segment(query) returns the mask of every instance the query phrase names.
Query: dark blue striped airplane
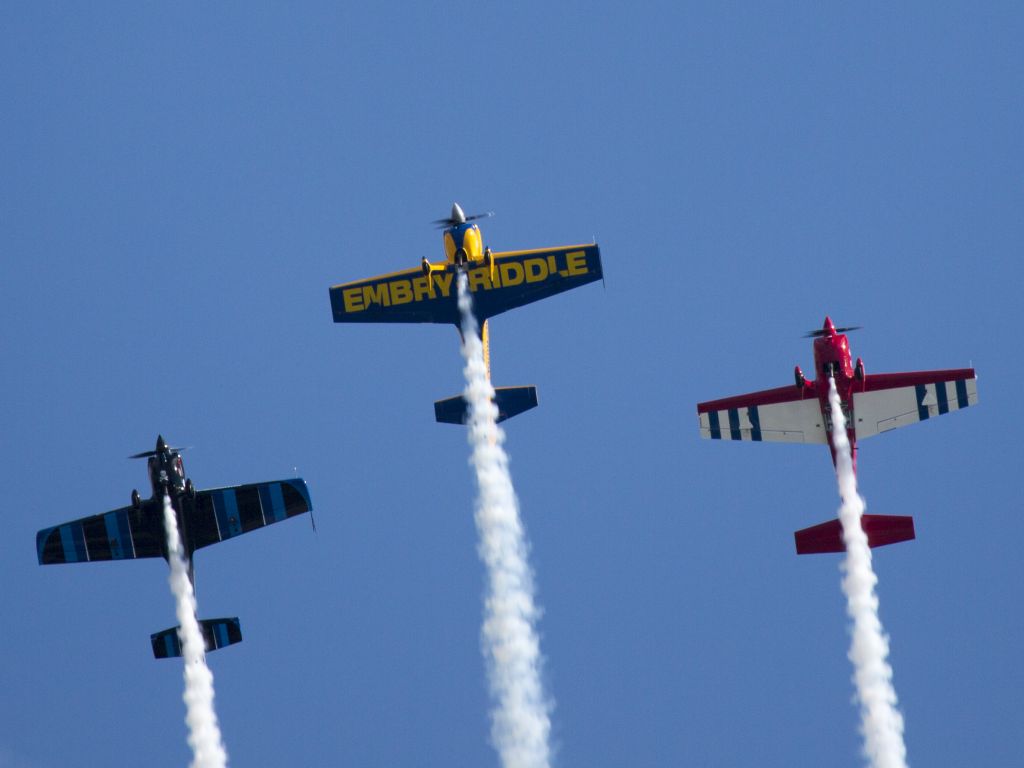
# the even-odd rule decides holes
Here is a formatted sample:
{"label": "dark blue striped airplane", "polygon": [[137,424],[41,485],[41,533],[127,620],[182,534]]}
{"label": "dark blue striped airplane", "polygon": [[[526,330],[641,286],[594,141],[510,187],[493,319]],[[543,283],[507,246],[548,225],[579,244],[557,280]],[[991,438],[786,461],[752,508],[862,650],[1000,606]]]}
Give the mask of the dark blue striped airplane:
{"label": "dark blue striped airplane", "polygon": [[[36,539],[39,564],[69,563],[159,557],[168,559],[168,548],[163,519],[163,498],[169,497],[176,514],[190,581],[194,584],[193,556],[196,550],[312,510],[310,496],[304,480],[300,478],[203,490],[197,490],[185,473],[179,449],[169,447],[162,437],[158,436],[155,450],[136,454],[129,458],[147,458],[152,495],[144,500],[136,489],[131,494],[132,505],[40,530]],[[199,620],[208,652],[242,640],[238,617]],[[155,658],[175,657],[182,655],[177,626],[150,635]]]}

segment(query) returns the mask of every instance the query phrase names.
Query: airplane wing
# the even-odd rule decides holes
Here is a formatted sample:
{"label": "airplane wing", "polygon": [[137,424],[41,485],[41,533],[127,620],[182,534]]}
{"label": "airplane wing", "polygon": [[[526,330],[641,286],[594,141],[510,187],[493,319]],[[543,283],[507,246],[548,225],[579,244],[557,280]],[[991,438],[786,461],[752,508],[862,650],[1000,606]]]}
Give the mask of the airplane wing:
{"label": "airplane wing", "polygon": [[793,385],[697,404],[701,436],[710,439],[805,443],[827,443],[827,438],[819,401],[811,392],[805,396]]}
{"label": "airplane wing", "polygon": [[458,321],[453,268],[433,273],[428,277],[417,267],[362,280],[333,286],[329,290],[334,322],[446,323]]}
{"label": "airplane wing", "polygon": [[[603,275],[599,247],[594,244],[521,251],[493,253],[494,269],[486,264],[471,266],[467,271],[469,288],[473,294],[475,315],[482,320],[512,309],[600,279]],[[460,316],[457,304],[456,267],[448,264],[445,269],[426,275],[416,268],[331,287],[330,294],[334,322],[383,322],[460,324]]]}
{"label": "airplane wing", "polygon": [[136,510],[130,506],[73,521],[39,531],[37,535],[37,556],[40,564],[49,564],[157,557],[163,557],[164,539],[163,523],[157,506],[151,502]]}
{"label": "airplane wing", "polygon": [[861,439],[973,405],[978,402],[975,373],[973,368],[932,371],[865,375],[862,391],[853,391],[853,408],[857,438]]}
{"label": "airplane wing", "polygon": [[188,523],[188,535],[195,550],[286,519],[310,511],[312,507],[307,485],[300,477],[293,479],[204,490],[197,491],[195,503],[191,508]]}
{"label": "airplane wing", "polygon": [[474,295],[475,312],[479,318],[485,319],[507,311],[601,279],[603,274],[599,247],[595,244],[511,252],[494,253],[495,266],[493,284],[486,266],[469,270],[469,286]]}

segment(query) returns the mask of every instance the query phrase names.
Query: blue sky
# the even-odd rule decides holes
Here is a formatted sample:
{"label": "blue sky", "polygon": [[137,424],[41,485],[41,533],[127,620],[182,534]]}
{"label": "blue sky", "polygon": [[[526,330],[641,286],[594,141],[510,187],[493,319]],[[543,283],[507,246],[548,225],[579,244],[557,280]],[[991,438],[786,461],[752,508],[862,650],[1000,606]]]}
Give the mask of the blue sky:
{"label": "blue sky", "polygon": [[494,383],[538,385],[541,407],[509,423],[507,448],[532,548],[559,765],[861,765],[837,558],[796,558],[791,531],[831,518],[840,504],[827,451],[819,447],[709,443],[698,438],[695,402],[789,383],[793,365],[811,366],[811,344],[799,337],[829,314],[839,323],[865,325],[850,341],[870,372],[977,366],[980,406],[861,444],[858,469],[869,512],[915,515],[919,540],[875,553],[911,765],[1004,766],[1024,751],[1019,492],[1020,283],[1024,12],[1015,4],[934,4],[550,3],[384,4],[104,4],[101,9],[14,2],[0,11],[0,160],[0,315],[5,378],[0,465],[6,493],[0,767],[21,768],[74,764],[176,766],[188,763],[180,665],[152,660],[147,635],[175,622],[163,561],[38,567],[33,546],[36,529],[126,504],[145,467],[123,457],[151,447],[158,432],[190,449],[185,467],[200,488],[302,475],[311,487],[318,531],[297,520],[200,552],[196,561],[200,614],[240,616],[246,641],[210,657],[224,739],[234,765],[495,765],[479,636],[483,582],[472,519],[473,483],[463,431],[432,422],[432,401],[461,390],[461,360],[453,328],[332,325],[327,286],[436,259],[442,243],[430,224],[458,200],[467,211],[496,210],[482,232],[495,251],[598,240],[608,280],[495,319],[491,333]]}

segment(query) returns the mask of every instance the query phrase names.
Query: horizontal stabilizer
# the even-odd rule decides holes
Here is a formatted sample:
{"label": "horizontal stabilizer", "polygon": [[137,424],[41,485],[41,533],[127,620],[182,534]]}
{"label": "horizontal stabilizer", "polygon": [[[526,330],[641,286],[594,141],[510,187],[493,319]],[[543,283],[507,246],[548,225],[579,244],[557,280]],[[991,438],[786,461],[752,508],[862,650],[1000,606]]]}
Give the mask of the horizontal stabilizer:
{"label": "horizontal stabilizer", "polygon": [[[240,642],[242,638],[239,619],[233,616],[232,618],[205,619],[199,621],[207,652]],[[178,657],[182,656],[180,640],[178,636],[178,627],[173,627],[151,635],[154,658],[167,658]]]}
{"label": "horizontal stabilizer", "polygon": [[[893,516],[864,514],[862,518],[862,528],[868,536],[868,543],[872,548],[915,539],[915,534],[912,516]],[[845,551],[842,532],[842,523],[837,519],[794,532],[797,554],[840,553]]]}
{"label": "horizontal stabilizer", "polygon": [[[498,423],[539,405],[535,386],[519,386],[517,387],[499,387],[495,389],[494,401],[498,409]],[[466,423],[468,409],[468,405],[464,397],[460,395],[435,402],[435,417],[437,422],[462,425]]]}

